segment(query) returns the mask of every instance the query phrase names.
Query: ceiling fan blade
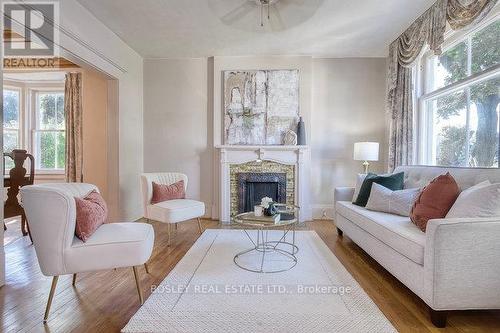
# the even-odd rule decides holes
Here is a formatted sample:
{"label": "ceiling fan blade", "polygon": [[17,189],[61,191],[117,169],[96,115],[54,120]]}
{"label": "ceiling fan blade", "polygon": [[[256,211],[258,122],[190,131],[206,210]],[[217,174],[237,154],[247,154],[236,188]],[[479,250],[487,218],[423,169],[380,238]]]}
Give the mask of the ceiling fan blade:
{"label": "ceiling fan blade", "polygon": [[243,18],[249,14],[252,10],[256,8],[255,4],[247,0],[244,0],[246,1],[239,6],[228,12],[228,13],[221,17],[221,19],[224,23],[229,24],[236,22],[238,20]]}
{"label": "ceiling fan blade", "polygon": [[314,2],[314,0],[280,0],[277,4],[289,5],[293,4],[294,5],[301,6],[309,2]]}
{"label": "ceiling fan blade", "polygon": [[286,25],[283,20],[278,9],[277,10],[276,6],[271,6],[270,10],[271,14],[270,22],[271,28],[274,31],[286,30]]}

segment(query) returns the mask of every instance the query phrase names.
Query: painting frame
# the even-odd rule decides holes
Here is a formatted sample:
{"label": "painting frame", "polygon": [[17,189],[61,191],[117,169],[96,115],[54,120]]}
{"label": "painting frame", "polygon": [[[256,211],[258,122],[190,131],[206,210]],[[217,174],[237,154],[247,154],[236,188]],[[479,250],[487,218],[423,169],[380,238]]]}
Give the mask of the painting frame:
{"label": "painting frame", "polygon": [[259,69],[253,70],[239,69],[222,71],[222,102],[223,124],[223,139],[225,145],[282,145],[284,134],[290,130],[297,131],[297,126],[300,115],[300,69]]}

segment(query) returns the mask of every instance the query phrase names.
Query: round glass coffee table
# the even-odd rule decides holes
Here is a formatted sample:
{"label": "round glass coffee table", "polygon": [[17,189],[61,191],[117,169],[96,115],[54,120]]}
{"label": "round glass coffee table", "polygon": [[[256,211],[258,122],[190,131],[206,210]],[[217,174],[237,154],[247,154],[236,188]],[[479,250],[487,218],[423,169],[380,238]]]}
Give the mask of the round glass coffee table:
{"label": "round glass coffee table", "polygon": [[[286,271],[292,269],[297,263],[297,259],[296,255],[299,249],[295,242],[295,227],[298,221],[299,206],[280,204],[276,206],[281,218],[277,223],[270,217],[256,217],[253,212],[249,212],[236,215],[232,220],[237,224],[243,227],[243,231],[254,246],[238,253],[234,257],[234,263],[239,267],[250,272],[263,273],[276,273]],[[284,232],[271,240],[268,238],[270,230],[279,230]]]}

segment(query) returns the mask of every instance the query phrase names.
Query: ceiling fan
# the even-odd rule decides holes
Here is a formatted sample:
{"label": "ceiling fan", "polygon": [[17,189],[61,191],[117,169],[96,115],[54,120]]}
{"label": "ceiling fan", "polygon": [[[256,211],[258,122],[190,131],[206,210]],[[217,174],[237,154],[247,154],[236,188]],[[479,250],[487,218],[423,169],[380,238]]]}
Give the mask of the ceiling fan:
{"label": "ceiling fan", "polygon": [[244,30],[259,31],[278,31],[293,27],[305,21],[313,16],[324,0],[235,0],[208,0],[208,5],[224,24]]}
{"label": "ceiling fan", "polygon": [[264,18],[265,14],[264,13],[266,7],[267,9],[267,19],[269,22],[270,18],[270,9],[272,5],[274,10],[275,8],[275,4],[281,0],[254,0],[259,7],[260,5],[260,24],[262,28],[264,25]]}

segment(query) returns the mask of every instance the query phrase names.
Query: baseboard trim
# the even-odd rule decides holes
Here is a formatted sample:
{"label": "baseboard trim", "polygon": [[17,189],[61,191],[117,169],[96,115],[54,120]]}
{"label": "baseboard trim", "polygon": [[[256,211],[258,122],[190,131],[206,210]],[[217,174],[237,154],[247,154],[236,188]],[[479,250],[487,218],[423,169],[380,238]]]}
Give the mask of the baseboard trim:
{"label": "baseboard trim", "polygon": [[320,204],[313,204],[312,206],[311,204],[312,215],[312,219],[315,220],[333,220],[334,214],[334,205]]}

